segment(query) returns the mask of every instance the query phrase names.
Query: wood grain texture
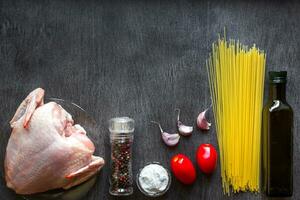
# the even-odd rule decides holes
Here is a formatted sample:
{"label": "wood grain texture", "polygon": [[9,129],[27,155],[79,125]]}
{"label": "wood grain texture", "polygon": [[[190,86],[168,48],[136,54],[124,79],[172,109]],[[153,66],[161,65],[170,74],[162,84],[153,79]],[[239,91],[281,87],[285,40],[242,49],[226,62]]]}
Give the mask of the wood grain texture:
{"label": "wood grain texture", "polygon": [[[3,163],[7,142],[11,132],[8,123],[22,99],[32,90],[37,87],[44,87],[47,97],[57,97],[70,100],[80,105],[95,118],[101,129],[105,139],[106,160],[109,161],[110,146],[108,140],[107,120],[115,116],[130,116],[136,120],[133,169],[134,174],[149,161],[158,161],[168,167],[171,156],[179,152],[184,153],[194,160],[196,148],[200,143],[209,142],[217,145],[215,129],[206,134],[196,130],[191,138],[182,138],[178,147],[169,150],[162,142],[157,127],[149,125],[150,120],[160,121],[165,129],[171,132],[175,130],[175,108],[182,108],[182,121],[194,124],[198,113],[210,104],[209,90],[205,62],[212,45],[225,26],[228,38],[238,39],[243,43],[250,45],[254,43],[267,52],[267,70],[287,70],[289,79],[287,91],[289,102],[295,110],[294,133],[294,199],[299,199],[300,171],[299,104],[300,98],[299,89],[300,41],[299,37],[300,3],[296,2],[274,1],[270,2],[264,1],[255,2],[249,1],[96,1],[0,1],[0,77],[0,150],[1,154],[0,163],[1,176],[0,185],[0,199],[17,199],[13,192],[7,189],[3,177]],[[174,179],[169,192],[160,199],[264,199],[262,195],[240,194],[225,198],[221,189],[220,165],[211,177],[206,177],[197,170],[197,182],[191,186],[183,186]],[[106,165],[98,182],[85,199],[89,200],[104,199],[115,199],[108,194],[108,184],[109,165]],[[146,199],[136,188],[133,195],[123,199]]]}

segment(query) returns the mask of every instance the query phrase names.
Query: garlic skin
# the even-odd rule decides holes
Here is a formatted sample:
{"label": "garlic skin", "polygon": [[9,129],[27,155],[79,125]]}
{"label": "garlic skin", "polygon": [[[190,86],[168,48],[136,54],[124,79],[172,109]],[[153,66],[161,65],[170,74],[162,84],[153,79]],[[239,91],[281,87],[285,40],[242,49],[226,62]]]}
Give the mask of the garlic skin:
{"label": "garlic skin", "polygon": [[166,132],[164,132],[160,124],[161,123],[159,123],[155,121],[151,121],[151,123],[157,124],[160,130],[162,138],[164,142],[167,146],[174,146],[178,144],[180,137],[180,135],[176,133],[172,134],[170,134]]}
{"label": "garlic skin", "polygon": [[193,126],[188,126],[183,124],[180,120],[180,109],[176,108],[178,109],[175,109],[175,111],[178,111],[177,120],[177,127],[180,134],[184,136],[190,136],[192,134],[193,130]]}
{"label": "garlic skin", "polygon": [[197,125],[199,129],[204,130],[209,130],[211,125],[212,124],[208,122],[205,116],[205,115],[209,108],[206,109],[198,115],[197,120]]}

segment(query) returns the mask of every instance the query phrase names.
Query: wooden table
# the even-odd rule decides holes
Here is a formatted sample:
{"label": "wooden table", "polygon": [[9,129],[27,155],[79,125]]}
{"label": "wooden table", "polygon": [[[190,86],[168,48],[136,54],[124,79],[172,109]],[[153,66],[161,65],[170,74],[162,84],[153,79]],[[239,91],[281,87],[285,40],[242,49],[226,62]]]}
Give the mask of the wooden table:
{"label": "wooden table", "polygon": [[[107,120],[115,116],[130,116],[136,120],[133,169],[134,174],[149,161],[158,161],[168,168],[171,156],[179,152],[188,155],[195,161],[195,150],[200,143],[208,142],[217,145],[214,126],[207,134],[196,130],[191,137],[182,139],[178,147],[171,149],[166,147],[162,142],[157,127],[149,125],[150,120],[160,121],[166,130],[175,131],[175,108],[181,108],[182,112],[181,119],[187,123],[194,123],[198,114],[210,104],[210,97],[205,62],[211,49],[211,45],[226,26],[226,33],[229,38],[239,39],[242,43],[251,45],[255,43],[260,48],[267,52],[267,70],[287,70],[289,79],[287,90],[287,97],[295,112],[294,145],[294,199],[299,199],[300,172],[299,103],[300,41],[299,37],[300,3],[279,1],[275,2],[221,1],[105,1],[7,1],[0,2],[0,111],[1,173],[3,177],[3,163],[5,150],[10,133],[8,123],[19,104],[29,92],[37,87],[44,87],[47,97],[57,97],[70,100],[82,106],[90,115],[94,117],[101,128],[100,137],[105,139],[105,158],[109,163],[110,147],[108,140]],[[197,182],[191,186],[184,186],[174,179],[169,192],[160,199],[225,199],[221,188],[220,165],[211,177],[204,176],[197,168]],[[95,186],[85,198],[90,200],[115,199],[108,194],[109,182],[108,184],[109,165],[105,166]],[[3,200],[15,199],[14,193],[7,189],[3,178],[0,178],[0,195]],[[262,196],[247,193],[235,195],[227,199],[262,199]],[[126,199],[146,199],[135,186],[135,193]]]}

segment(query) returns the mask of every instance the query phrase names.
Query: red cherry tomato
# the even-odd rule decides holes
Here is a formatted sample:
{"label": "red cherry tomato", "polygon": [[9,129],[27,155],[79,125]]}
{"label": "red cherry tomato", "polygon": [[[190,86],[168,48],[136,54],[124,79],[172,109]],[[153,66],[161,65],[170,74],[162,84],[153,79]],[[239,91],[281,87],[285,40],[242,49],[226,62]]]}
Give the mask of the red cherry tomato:
{"label": "red cherry tomato", "polygon": [[193,164],[190,159],[186,156],[182,154],[178,154],[174,156],[173,156],[171,160],[171,169],[176,178],[180,181],[185,184],[191,184],[195,181],[196,177],[196,172]]}
{"label": "red cherry tomato", "polygon": [[217,163],[217,152],[213,145],[209,144],[202,144],[198,147],[197,152],[197,161],[198,165],[202,172],[207,173],[205,174],[210,174],[215,170]]}

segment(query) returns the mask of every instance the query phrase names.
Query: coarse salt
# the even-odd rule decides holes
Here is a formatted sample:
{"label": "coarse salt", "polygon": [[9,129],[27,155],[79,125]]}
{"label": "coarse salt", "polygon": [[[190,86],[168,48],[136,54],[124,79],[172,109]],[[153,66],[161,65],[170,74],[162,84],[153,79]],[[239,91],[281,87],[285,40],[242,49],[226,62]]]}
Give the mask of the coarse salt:
{"label": "coarse salt", "polygon": [[162,166],[158,164],[149,164],[144,167],[140,172],[138,179],[140,187],[147,193],[150,195],[155,195],[161,193],[166,190],[170,180],[169,179],[169,175],[167,170]]}

